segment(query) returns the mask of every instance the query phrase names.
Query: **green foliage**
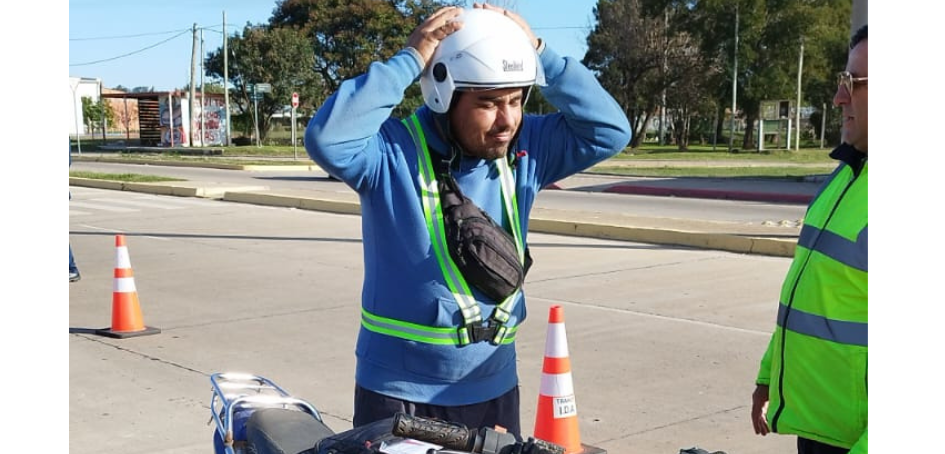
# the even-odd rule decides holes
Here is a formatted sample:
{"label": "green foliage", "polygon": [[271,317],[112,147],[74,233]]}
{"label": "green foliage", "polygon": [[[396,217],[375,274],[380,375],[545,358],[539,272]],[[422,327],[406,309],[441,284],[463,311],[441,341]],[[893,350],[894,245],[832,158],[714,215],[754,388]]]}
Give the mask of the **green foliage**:
{"label": "green foliage", "polygon": [[719,106],[731,107],[733,71],[735,67],[737,36],[737,97],[738,115],[746,120],[749,128],[743,136],[743,149],[755,142],[752,126],[759,115],[761,101],[796,98],[798,66],[802,41],[804,45],[802,105],[820,106],[825,102],[829,104],[835,90],[834,73],[844,66],[846,52],[845,41],[849,35],[850,2],[842,0],[787,1],[783,0],[642,0],[645,13],[656,18],[668,9],[672,11],[670,28],[688,34],[699,54],[710,60],[713,70],[706,73],[705,88],[697,96],[709,98],[710,103]]}
{"label": "green foliage", "polygon": [[81,97],[83,116],[90,131],[98,130],[103,128],[105,122],[110,125],[115,124],[116,115],[109,103],[102,99],[97,102],[93,102],[91,97]]}
{"label": "green foliage", "polygon": [[[228,51],[232,54],[227,58],[229,82],[234,86],[231,98],[236,101],[237,110],[251,117],[247,134],[255,129],[252,122],[258,109],[258,122],[261,138],[265,138],[273,115],[285,110],[290,103],[292,92],[300,93],[300,110],[311,109],[322,100],[322,81],[313,68],[314,58],[310,44],[305,35],[292,28],[271,28],[267,26],[253,26],[248,23],[241,33],[227,38]],[[205,66],[208,75],[222,78],[223,72],[222,47],[208,55]],[[252,98],[253,84],[268,83],[273,87],[270,93],[261,93],[261,98],[254,103]]]}
{"label": "green foliage", "polygon": [[[410,34],[431,13],[443,6],[465,3],[461,1],[407,0],[284,0],[279,2],[270,21],[270,27],[290,28],[297,30],[308,38],[314,57],[313,67],[323,82],[320,100],[324,99],[336,90],[342,81],[365,72],[372,61],[387,60],[403,48]],[[419,88],[413,87],[407,92],[404,103],[395,110],[395,115],[401,115],[422,104]]]}

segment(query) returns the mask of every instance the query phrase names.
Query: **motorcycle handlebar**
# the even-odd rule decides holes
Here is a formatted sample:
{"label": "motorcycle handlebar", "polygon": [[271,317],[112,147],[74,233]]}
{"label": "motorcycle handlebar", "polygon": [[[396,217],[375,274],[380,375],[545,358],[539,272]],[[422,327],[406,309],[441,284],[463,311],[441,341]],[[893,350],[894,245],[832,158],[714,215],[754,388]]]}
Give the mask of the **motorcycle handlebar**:
{"label": "motorcycle handlebar", "polygon": [[466,451],[471,451],[475,441],[475,432],[460,424],[452,423],[412,416],[403,413],[399,413],[394,417],[392,432],[395,436],[414,439],[440,445],[447,449]]}
{"label": "motorcycle handlebar", "polygon": [[412,416],[399,412],[394,418],[392,432],[396,436],[415,439],[443,446],[444,450],[454,450],[472,453],[495,454],[501,454],[511,452],[522,452],[530,454],[564,454],[565,450],[562,446],[543,440],[530,437],[526,443],[518,442],[512,434],[501,432],[488,428],[472,429],[460,424]]}

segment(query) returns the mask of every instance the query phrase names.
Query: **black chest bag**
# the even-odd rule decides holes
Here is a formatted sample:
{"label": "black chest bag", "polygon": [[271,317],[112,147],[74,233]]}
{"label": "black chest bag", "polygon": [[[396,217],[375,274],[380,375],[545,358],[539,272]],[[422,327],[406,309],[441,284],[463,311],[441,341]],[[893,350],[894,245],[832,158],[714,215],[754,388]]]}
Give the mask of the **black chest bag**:
{"label": "black chest bag", "polygon": [[451,257],[467,282],[497,302],[502,302],[522,286],[533,261],[526,246],[524,253],[524,265],[520,262],[515,239],[483,210],[461,192],[459,186],[450,173],[448,164],[442,162],[436,174],[443,215],[447,246]]}

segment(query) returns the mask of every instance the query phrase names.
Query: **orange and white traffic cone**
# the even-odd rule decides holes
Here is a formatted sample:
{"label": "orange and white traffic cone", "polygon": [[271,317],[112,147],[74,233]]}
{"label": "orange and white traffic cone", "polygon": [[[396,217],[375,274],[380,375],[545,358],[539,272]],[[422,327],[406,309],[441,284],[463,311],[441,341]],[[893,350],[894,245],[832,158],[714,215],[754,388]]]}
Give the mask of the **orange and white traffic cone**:
{"label": "orange and white traffic cone", "polygon": [[550,308],[549,321],[547,332],[545,353],[540,385],[534,436],[539,439],[554,443],[565,448],[566,454],[581,453],[584,449],[581,444],[579,432],[576,406],[564,320],[563,307],[555,305]]}
{"label": "orange and white traffic cone", "polygon": [[112,314],[112,323],[110,328],[97,330],[99,334],[111,337],[120,338],[134,337],[160,333],[160,329],[145,326],[134,280],[134,276],[124,235],[116,235],[116,263],[114,271]]}

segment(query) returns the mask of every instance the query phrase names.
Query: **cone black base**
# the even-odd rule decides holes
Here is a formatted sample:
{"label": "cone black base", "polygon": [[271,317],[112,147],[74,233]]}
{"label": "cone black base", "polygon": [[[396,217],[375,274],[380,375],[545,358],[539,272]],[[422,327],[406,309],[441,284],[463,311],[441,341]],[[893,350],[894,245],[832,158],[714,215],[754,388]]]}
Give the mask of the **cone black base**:
{"label": "cone black base", "polygon": [[580,454],[607,454],[607,451],[601,448],[596,447],[588,445],[581,443],[582,450]]}
{"label": "cone black base", "polygon": [[96,330],[96,334],[97,334],[109,337],[122,339],[126,338],[157,334],[161,332],[160,328],[148,327],[147,326],[143,329],[138,331],[116,331],[106,328]]}

